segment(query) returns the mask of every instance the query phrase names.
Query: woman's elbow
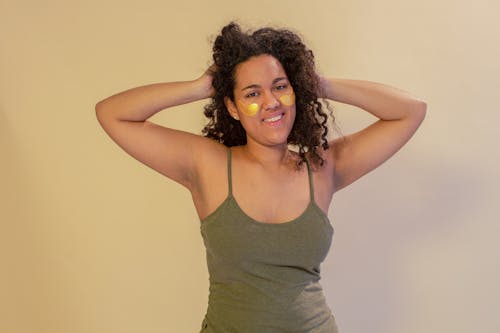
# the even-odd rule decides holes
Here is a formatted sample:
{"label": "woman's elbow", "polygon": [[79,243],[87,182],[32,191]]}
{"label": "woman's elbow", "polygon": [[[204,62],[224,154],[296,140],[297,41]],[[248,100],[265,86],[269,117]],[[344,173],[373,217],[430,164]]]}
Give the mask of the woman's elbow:
{"label": "woman's elbow", "polygon": [[100,119],[104,116],[107,115],[109,115],[109,111],[107,106],[106,99],[99,101],[94,107],[96,115],[97,118]]}
{"label": "woman's elbow", "polygon": [[411,115],[417,118],[421,120],[422,122],[425,117],[427,112],[427,103],[422,100],[416,99],[412,102]]}

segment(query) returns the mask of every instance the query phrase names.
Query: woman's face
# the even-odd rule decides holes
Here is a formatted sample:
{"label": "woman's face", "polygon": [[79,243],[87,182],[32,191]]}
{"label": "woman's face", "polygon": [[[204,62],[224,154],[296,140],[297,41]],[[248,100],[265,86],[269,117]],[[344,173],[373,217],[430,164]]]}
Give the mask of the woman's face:
{"label": "woman's face", "polygon": [[295,119],[295,94],[281,63],[271,55],[261,55],[250,58],[236,67],[235,75],[234,102],[226,97],[225,104],[232,116],[240,121],[246,132],[248,141],[253,141],[268,146],[286,144]]}

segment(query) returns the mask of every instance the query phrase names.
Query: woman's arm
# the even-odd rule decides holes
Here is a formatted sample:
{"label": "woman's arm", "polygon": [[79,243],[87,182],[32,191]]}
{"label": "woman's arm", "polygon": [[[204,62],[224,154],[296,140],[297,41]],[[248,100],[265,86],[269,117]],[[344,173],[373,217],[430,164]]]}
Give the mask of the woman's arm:
{"label": "woman's arm", "polygon": [[210,72],[208,71],[199,78],[192,81],[161,83],[134,88],[109,97],[98,103],[95,108],[98,121],[106,132],[119,146],[136,159],[157,171],[191,189],[194,177],[196,158],[196,151],[212,144],[212,140],[206,139],[197,135],[160,126],[147,120],[156,113],[166,108],[192,102],[210,97],[213,91]]}
{"label": "woman's arm", "polygon": [[380,165],[397,152],[413,135],[425,117],[426,111],[426,103],[411,96],[407,93],[395,88],[372,82],[354,80],[327,78],[320,78],[321,86],[321,97],[356,106],[363,109],[380,119],[363,130],[347,136],[343,139],[339,138],[331,142],[331,150],[334,161],[335,183],[335,192],[355,181]]}
{"label": "woman's arm", "polygon": [[112,118],[116,120],[135,121],[144,121],[160,111],[169,107],[185,104],[210,97],[212,93],[211,78],[207,70],[200,78],[190,81],[160,83],[134,88],[117,94],[107,98],[97,103],[96,108],[98,119],[102,116]]}

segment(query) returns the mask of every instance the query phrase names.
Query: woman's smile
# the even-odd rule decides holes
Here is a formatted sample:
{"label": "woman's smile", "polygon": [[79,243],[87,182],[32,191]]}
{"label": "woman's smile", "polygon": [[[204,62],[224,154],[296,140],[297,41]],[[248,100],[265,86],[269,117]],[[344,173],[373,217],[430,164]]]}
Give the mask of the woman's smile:
{"label": "woman's smile", "polygon": [[285,113],[280,112],[280,113],[275,114],[265,118],[262,121],[268,125],[271,126],[278,126],[281,124],[281,120],[284,118],[285,114]]}

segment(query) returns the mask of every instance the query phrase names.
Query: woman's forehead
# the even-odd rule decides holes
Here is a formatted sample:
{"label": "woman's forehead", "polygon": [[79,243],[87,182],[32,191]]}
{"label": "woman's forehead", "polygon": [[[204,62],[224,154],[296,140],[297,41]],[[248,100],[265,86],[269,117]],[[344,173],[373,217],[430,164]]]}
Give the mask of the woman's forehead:
{"label": "woman's forehead", "polygon": [[236,84],[235,88],[241,88],[252,85],[258,85],[260,86],[272,84],[278,79],[287,79],[286,73],[282,65],[277,59],[270,55],[261,55],[253,57],[237,65],[235,73]]}

